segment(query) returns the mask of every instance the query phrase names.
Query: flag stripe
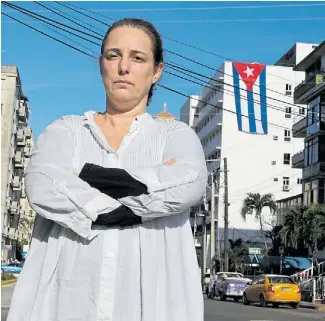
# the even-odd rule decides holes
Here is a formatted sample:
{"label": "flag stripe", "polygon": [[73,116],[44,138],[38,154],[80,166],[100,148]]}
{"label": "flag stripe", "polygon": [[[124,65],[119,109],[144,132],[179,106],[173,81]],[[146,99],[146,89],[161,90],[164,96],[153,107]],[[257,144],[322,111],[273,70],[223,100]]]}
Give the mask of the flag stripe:
{"label": "flag stripe", "polygon": [[239,75],[233,63],[233,79],[234,85],[235,101],[237,117],[238,130],[241,131],[242,131],[242,126],[241,107],[240,91],[239,84]]}
{"label": "flag stripe", "polygon": [[260,94],[261,114],[262,126],[264,133],[265,134],[269,133],[268,132],[267,113],[266,96],[266,68],[264,68],[261,73],[260,76]]}
{"label": "flag stripe", "polygon": [[256,127],[255,114],[253,98],[253,92],[249,90],[247,90],[248,115],[249,117],[249,128],[251,133],[256,133]]}

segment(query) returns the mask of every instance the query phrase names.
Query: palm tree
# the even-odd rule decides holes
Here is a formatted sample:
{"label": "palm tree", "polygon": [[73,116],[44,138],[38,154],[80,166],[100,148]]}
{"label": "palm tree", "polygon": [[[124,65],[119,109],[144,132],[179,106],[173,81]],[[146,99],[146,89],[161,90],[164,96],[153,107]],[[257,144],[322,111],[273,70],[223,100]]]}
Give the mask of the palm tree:
{"label": "palm tree", "polygon": [[264,241],[266,254],[267,256],[268,248],[267,243],[263,227],[263,217],[262,213],[264,208],[269,208],[272,214],[274,214],[276,210],[276,204],[273,198],[273,195],[269,193],[262,195],[258,193],[248,193],[246,198],[244,199],[243,204],[241,211],[241,214],[244,220],[246,220],[246,216],[254,211],[255,211],[255,218],[259,221],[261,234]]}
{"label": "palm tree", "polygon": [[313,258],[316,258],[316,254],[317,250],[322,250],[325,245],[325,206],[317,204],[311,204],[308,208],[304,213],[304,238],[307,245],[308,245],[313,256]]}
{"label": "palm tree", "polygon": [[301,247],[304,247],[304,233],[305,219],[304,215],[306,207],[298,207],[293,208],[285,214],[284,219],[283,226],[280,233],[281,234],[281,238],[285,246],[290,246],[297,250]]}

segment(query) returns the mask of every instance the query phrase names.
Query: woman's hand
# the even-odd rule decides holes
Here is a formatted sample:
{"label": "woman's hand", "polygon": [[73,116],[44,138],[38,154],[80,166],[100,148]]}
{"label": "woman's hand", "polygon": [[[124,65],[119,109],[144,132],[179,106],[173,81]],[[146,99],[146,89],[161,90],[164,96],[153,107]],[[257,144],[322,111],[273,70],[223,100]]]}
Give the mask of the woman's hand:
{"label": "woman's hand", "polygon": [[166,166],[171,165],[175,163],[176,163],[176,158],[171,158],[171,159],[164,163],[164,165],[168,165]]}

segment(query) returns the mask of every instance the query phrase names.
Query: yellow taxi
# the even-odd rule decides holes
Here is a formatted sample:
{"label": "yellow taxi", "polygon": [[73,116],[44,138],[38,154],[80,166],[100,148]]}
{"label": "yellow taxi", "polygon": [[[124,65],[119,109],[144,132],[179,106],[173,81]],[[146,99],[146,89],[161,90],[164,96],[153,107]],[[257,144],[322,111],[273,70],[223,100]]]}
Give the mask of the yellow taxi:
{"label": "yellow taxi", "polygon": [[281,304],[282,305],[288,305],[295,309],[297,308],[301,299],[301,295],[299,286],[288,276],[278,275],[261,275],[255,278],[253,281],[249,282],[243,294],[243,305],[249,305],[250,303],[259,302],[260,306],[265,307],[269,304],[273,304],[273,307],[277,307]]}

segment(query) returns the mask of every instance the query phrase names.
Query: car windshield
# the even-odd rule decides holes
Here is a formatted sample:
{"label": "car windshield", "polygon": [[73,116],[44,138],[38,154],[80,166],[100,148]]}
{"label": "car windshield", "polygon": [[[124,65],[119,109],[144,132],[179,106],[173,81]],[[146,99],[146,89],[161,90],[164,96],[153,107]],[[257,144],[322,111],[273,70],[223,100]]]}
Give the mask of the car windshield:
{"label": "car windshield", "polygon": [[228,278],[240,278],[243,276],[241,274],[233,273],[224,273],[225,274],[222,274]]}
{"label": "car windshield", "polygon": [[270,276],[269,278],[268,276],[270,283],[277,284],[275,283],[290,284],[294,284],[294,282],[291,278],[283,276]]}

